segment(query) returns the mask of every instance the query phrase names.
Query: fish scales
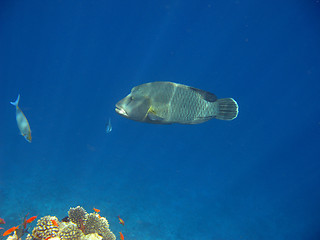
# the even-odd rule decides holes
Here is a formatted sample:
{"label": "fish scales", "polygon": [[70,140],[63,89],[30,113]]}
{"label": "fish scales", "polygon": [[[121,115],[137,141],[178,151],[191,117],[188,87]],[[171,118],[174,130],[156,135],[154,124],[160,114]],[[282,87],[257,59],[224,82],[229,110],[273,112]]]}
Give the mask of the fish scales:
{"label": "fish scales", "polygon": [[[158,83],[148,84],[141,88],[141,91],[144,91],[147,95],[154,96],[154,100],[152,103],[152,109],[156,112],[159,117],[173,121],[177,122],[178,121],[192,121],[194,118],[202,113],[204,113],[207,108],[208,104],[202,99],[200,97],[198,93],[194,91],[190,91],[189,88],[172,83],[162,84]],[[148,89],[152,84],[154,86],[148,91]]]}
{"label": "fish scales", "polygon": [[[158,82],[150,95],[159,95],[156,99],[160,99],[159,103],[155,103],[155,107],[153,108],[159,115],[161,117],[173,122],[187,122],[192,121],[196,118],[200,116],[210,116],[214,114],[214,109],[209,107],[215,103],[210,103],[203,99],[198,92],[192,90],[191,91],[189,87],[179,84],[170,83],[166,84],[158,84]],[[167,114],[161,114],[162,112]],[[166,104],[162,103],[168,103]]]}
{"label": "fish scales", "polygon": [[177,85],[175,93],[173,96],[171,105],[172,105],[170,108],[171,112],[171,116],[169,119],[173,121],[179,121],[183,122],[187,121],[191,121],[193,120],[204,112],[207,107],[207,103],[200,98],[197,93],[193,91],[189,91],[189,90],[183,87],[178,87]]}

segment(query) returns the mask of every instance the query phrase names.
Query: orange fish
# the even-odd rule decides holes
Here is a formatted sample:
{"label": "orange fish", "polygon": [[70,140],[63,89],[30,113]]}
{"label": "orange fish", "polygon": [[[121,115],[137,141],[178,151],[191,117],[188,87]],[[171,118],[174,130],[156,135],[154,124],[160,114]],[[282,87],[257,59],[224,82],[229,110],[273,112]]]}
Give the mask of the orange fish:
{"label": "orange fish", "polygon": [[120,237],[121,238],[119,239],[124,240],[124,236],[121,231],[120,233],[119,231]]}
{"label": "orange fish", "polygon": [[85,227],[83,223],[83,221],[81,218],[80,223],[80,229],[84,234],[85,232]]}
{"label": "orange fish", "polygon": [[7,230],[3,233],[3,236],[6,236],[10,234],[19,228],[19,226],[15,226],[17,227],[13,227]]}
{"label": "orange fish", "polygon": [[26,220],[26,223],[30,223],[34,221],[37,217],[38,216],[34,216]]}
{"label": "orange fish", "polygon": [[97,213],[101,212],[100,211],[99,209],[93,208],[93,210]]}
{"label": "orange fish", "polygon": [[50,236],[48,237],[44,239],[47,240],[51,238],[53,236]]}
{"label": "orange fish", "polygon": [[5,224],[6,223],[4,219],[0,218],[0,224]]}
{"label": "orange fish", "polygon": [[118,217],[120,225],[121,224],[124,226],[125,223],[124,222],[122,218],[121,219],[119,215]]}
{"label": "orange fish", "polygon": [[56,220],[53,219],[51,220],[54,226],[58,227],[59,226]]}

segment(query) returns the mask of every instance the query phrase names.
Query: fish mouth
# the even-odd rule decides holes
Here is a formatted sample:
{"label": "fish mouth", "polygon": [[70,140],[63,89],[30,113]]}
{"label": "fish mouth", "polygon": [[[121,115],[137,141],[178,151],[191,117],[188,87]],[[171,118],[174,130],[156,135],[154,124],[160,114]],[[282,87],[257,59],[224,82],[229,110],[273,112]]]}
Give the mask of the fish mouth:
{"label": "fish mouth", "polygon": [[124,109],[117,106],[116,105],[115,111],[119,114],[124,116],[128,116],[128,115]]}

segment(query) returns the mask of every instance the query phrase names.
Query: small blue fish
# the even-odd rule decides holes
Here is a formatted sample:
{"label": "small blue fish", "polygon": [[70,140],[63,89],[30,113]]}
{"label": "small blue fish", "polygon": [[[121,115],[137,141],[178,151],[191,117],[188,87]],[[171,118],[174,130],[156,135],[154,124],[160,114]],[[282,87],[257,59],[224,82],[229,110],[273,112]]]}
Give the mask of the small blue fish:
{"label": "small blue fish", "polygon": [[19,93],[17,100],[14,102],[9,102],[16,107],[16,118],[17,124],[21,134],[27,141],[31,143],[32,139],[31,135],[31,131],[30,126],[27,119],[21,110],[18,106],[20,98],[20,94]]}
{"label": "small blue fish", "polygon": [[106,133],[110,133],[112,131],[112,127],[110,117],[109,120],[107,124],[106,125]]}

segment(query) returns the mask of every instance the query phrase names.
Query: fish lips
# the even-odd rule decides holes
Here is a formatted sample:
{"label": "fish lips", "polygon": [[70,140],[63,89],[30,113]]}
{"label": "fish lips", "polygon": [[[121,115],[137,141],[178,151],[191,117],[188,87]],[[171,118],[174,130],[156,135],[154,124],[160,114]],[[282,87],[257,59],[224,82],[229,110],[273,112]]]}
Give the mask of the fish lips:
{"label": "fish lips", "polygon": [[128,117],[128,113],[126,112],[122,106],[126,104],[125,103],[124,101],[127,99],[123,98],[125,99],[120,100],[116,105],[115,111],[120,115],[126,117]]}
{"label": "fish lips", "polygon": [[128,117],[128,115],[125,110],[120,107],[116,106],[115,110],[118,114],[123,116]]}

